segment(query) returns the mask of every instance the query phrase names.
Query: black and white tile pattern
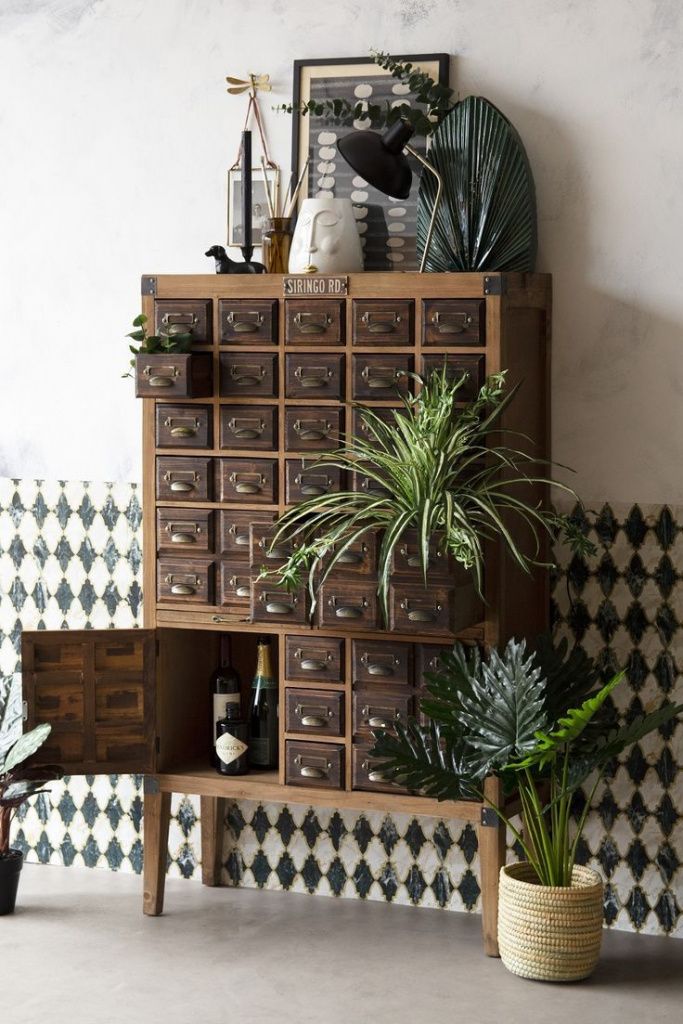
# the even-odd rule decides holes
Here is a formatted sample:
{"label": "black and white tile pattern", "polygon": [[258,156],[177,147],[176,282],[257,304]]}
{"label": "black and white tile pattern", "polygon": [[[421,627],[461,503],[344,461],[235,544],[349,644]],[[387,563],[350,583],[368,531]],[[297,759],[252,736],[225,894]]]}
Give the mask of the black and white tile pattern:
{"label": "black and white tile pattern", "polygon": [[[141,622],[141,517],[136,486],[0,480],[0,750],[19,729],[19,638],[21,629],[130,627]],[[271,888],[467,911],[479,909],[477,837],[473,827],[432,819],[243,802],[231,805],[226,823],[223,880],[228,885]],[[558,630],[575,639],[610,672],[616,665],[627,665],[628,678],[614,694],[615,704],[625,716],[657,704],[665,695],[682,701],[680,632],[683,627],[683,511],[667,508],[603,506],[583,520],[600,549],[595,559],[570,559],[560,550],[553,588],[553,614]],[[582,857],[600,869],[607,882],[606,922],[614,927],[683,936],[683,769],[683,724],[647,738],[620,761],[599,793],[589,821]],[[136,776],[69,777],[23,811],[16,825],[15,842],[34,861],[95,866],[140,873],[142,863],[142,779]],[[169,846],[169,873],[188,878],[199,878],[200,839],[199,804],[195,797],[175,797]]]}

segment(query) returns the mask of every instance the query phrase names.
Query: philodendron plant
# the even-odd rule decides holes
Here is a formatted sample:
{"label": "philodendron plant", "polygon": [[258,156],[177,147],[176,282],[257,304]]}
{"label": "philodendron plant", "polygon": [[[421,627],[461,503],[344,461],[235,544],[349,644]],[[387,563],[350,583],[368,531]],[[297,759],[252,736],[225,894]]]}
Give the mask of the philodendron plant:
{"label": "philodendron plant", "polygon": [[[485,542],[497,538],[516,563],[527,573],[534,566],[548,564],[539,560],[542,536],[562,534],[575,552],[588,553],[593,546],[569,518],[537,504],[533,484],[548,484],[547,461],[503,442],[500,419],[518,389],[505,390],[505,372],[490,375],[473,401],[464,402],[461,395],[468,376],[449,380],[445,365],[425,379],[409,374],[419,388],[400,396],[402,407],[392,411],[392,422],[385,422],[373,408],[358,406],[368,437],[347,435],[339,449],[320,455],[315,464],[363,474],[372,482],[367,491],[340,491],[298,502],[278,519],[272,548],[289,541],[293,552],[282,567],[261,572],[293,591],[307,578],[314,611],[318,591],[349,547],[368,534],[379,534],[378,595],[384,622],[388,620],[388,595],[393,553],[408,530],[417,531],[420,564],[426,585],[431,544],[471,571],[479,594],[483,592]],[[523,550],[511,529],[511,523],[522,524],[528,543]],[[564,485],[554,485],[574,494]]]}
{"label": "philodendron plant", "polygon": [[[171,324],[157,334],[149,335],[147,328],[148,317],[141,313],[135,317],[132,323],[134,330],[126,335],[134,344],[129,343],[129,349],[133,356],[130,362],[131,366],[135,366],[135,357],[139,355],[178,353],[186,353],[190,351],[193,339],[192,328],[182,324]],[[124,377],[133,376],[129,371]]]}
{"label": "philodendron plant", "polygon": [[[478,799],[490,804],[516,837],[542,886],[569,886],[581,836],[595,791],[610,762],[634,743],[683,713],[683,706],[664,702],[660,707],[620,725],[607,699],[625,675],[620,671],[601,686],[595,664],[578,646],[569,650],[565,639],[555,648],[548,636],[539,639],[535,652],[527,651],[525,641],[510,640],[502,654],[493,648],[484,660],[475,646],[468,651],[459,644],[442,656],[436,672],[427,674],[429,696],[420,703],[428,725],[411,720],[406,725],[396,724],[396,735],[376,732],[372,756],[381,759],[377,767],[387,778],[437,799]],[[492,775],[501,778],[505,793],[519,792],[525,829],[523,834],[506,815],[504,806],[491,803],[484,794],[484,778]],[[575,824],[572,817],[573,797],[585,783],[588,792]]]}
{"label": "philodendron plant", "polygon": [[0,766],[0,859],[10,857],[10,829],[13,816],[22,804],[31,797],[45,791],[45,784],[61,777],[62,771],[58,765],[42,765],[28,766],[24,763],[42,746],[51,730],[50,724],[41,724],[30,732],[21,736],[8,751],[4,761]]}

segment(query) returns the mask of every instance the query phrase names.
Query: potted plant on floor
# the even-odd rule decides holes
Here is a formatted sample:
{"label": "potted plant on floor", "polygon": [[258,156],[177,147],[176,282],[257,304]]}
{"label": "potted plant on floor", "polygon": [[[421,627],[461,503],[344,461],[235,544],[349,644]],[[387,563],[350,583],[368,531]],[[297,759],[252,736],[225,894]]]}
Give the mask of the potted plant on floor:
{"label": "potted plant on floor", "polygon": [[20,873],[23,865],[23,853],[10,848],[10,829],[12,820],[19,807],[29,798],[45,791],[45,784],[62,776],[62,770],[56,765],[25,765],[26,761],[39,749],[51,731],[50,724],[41,724],[30,732],[21,736],[8,752],[0,769],[0,915],[10,914],[14,911]]}
{"label": "potted plant on floor", "polygon": [[[459,644],[441,657],[438,670],[428,675],[428,696],[420,706],[429,723],[424,726],[413,720],[396,724],[396,736],[377,732],[371,756],[381,759],[377,767],[386,777],[437,799],[477,799],[489,803],[484,794],[484,779],[492,774],[501,778],[505,793],[518,792],[523,816],[523,834],[507,817],[503,806],[492,805],[519,843],[527,860],[501,868],[499,907],[499,942],[501,957],[509,970],[523,977],[549,981],[577,980],[590,975],[598,960],[602,931],[602,882],[598,873],[576,863],[579,844],[595,791],[609,762],[638,740],[683,712],[683,705],[666,704],[621,726],[606,699],[624,676],[622,671],[600,686],[595,665],[578,646],[569,651],[565,640],[556,649],[546,636],[531,653],[524,642],[510,641],[502,654],[492,648],[484,659],[476,647],[468,651]],[[581,809],[575,806],[574,797],[585,782],[589,791]]]}
{"label": "potted plant on floor", "polygon": [[[402,374],[416,382],[415,393],[396,394],[401,403],[386,422],[378,409],[357,405],[367,436],[347,435],[339,449],[320,455],[315,464],[362,475],[369,483],[365,490],[342,490],[298,502],[278,519],[270,550],[290,546],[291,553],[280,567],[262,571],[261,578],[270,577],[293,592],[307,579],[311,600],[311,616],[328,575],[337,567],[343,567],[348,550],[368,535],[380,536],[377,592],[384,624],[388,624],[388,596],[395,551],[407,534],[417,536],[417,559],[425,587],[430,563],[436,555],[452,559],[456,567],[469,573],[479,596],[483,592],[485,542],[496,537],[524,572],[544,563],[538,559],[543,535],[562,534],[576,553],[590,553],[593,546],[568,518],[538,504],[535,485],[549,483],[573,494],[570,488],[550,481],[544,473],[548,461],[519,449],[526,439],[513,436],[516,448],[502,443],[501,419],[518,388],[506,390],[505,371],[489,376],[472,402],[462,400],[468,374],[452,380],[445,365],[423,380],[416,374]],[[510,524],[522,522],[529,543],[524,551],[514,538]]]}

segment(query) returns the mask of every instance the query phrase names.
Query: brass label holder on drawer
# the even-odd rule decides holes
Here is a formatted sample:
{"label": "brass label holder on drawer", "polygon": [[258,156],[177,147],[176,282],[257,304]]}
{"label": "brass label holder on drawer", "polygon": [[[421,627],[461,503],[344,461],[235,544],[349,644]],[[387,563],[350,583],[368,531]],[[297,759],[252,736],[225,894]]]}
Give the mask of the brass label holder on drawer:
{"label": "brass label holder on drawer", "polygon": [[230,310],[226,317],[226,321],[235,333],[256,333],[264,323],[264,318],[263,314],[256,310],[250,311],[238,311]]}

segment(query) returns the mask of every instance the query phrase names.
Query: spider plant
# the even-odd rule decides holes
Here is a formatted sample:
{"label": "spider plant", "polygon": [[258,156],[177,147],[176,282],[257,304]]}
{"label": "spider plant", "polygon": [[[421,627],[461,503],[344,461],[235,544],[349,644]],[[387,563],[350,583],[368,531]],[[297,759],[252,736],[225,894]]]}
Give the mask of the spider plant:
{"label": "spider plant", "polygon": [[[600,686],[595,665],[580,647],[569,650],[565,639],[556,649],[548,637],[541,637],[535,652],[527,653],[525,641],[510,640],[502,655],[492,648],[484,661],[476,647],[468,653],[459,644],[441,657],[437,672],[427,674],[429,695],[420,705],[430,724],[424,726],[411,719],[406,725],[396,723],[396,735],[376,732],[372,756],[382,759],[378,767],[386,777],[438,799],[480,799],[493,807],[515,836],[543,886],[569,886],[579,844],[593,796],[609,762],[645,735],[681,714],[683,706],[667,703],[620,726],[607,698],[625,675],[621,671]],[[505,793],[518,791],[526,830],[523,836],[506,815],[504,807],[494,804],[484,796],[484,779],[492,774],[502,779]],[[576,827],[572,827],[572,804],[577,789],[593,775]]]}
{"label": "spider plant", "polygon": [[[380,535],[377,593],[384,622],[388,620],[388,594],[393,551],[407,530],[417,530],[420,564],[426,586],[431,543],[472,572],[478,594],[483,592],[485,543],[498,537],[517,564],[527,572],[541,564],[542,538],[562,531],[574,550],[584,553],[593,547],[570,520],[535,501],[524,501],[524,490],[550,482],[545,474],[532,475],[549,464],[537,456],[501,443],[500,419],[518,389],[505,390],[505,371],[489,376],[472,402],[460,401],[467,374],[456,380],[448,379],[446,364],[426,380],[409,373],[417,387],[401,396],[401,407],[392,411],[391,422],[384,422],[373,408],[359,406],[369,437],[347,435],[340,448],[320,456],[316,464],[362,472],[374,485],[366,492],[345,490],[306,500],[285,511],[277,522],[272,547],[288,542],[293,552],[281,568],[262,571],[261,577],[273,576],[290,591],[299,588],[307,574],[313,612],[317,593],[346,550],[366,534],[376,532]],[[525,551],[516,540],[515,519],[520,521],[528,539]]]}

